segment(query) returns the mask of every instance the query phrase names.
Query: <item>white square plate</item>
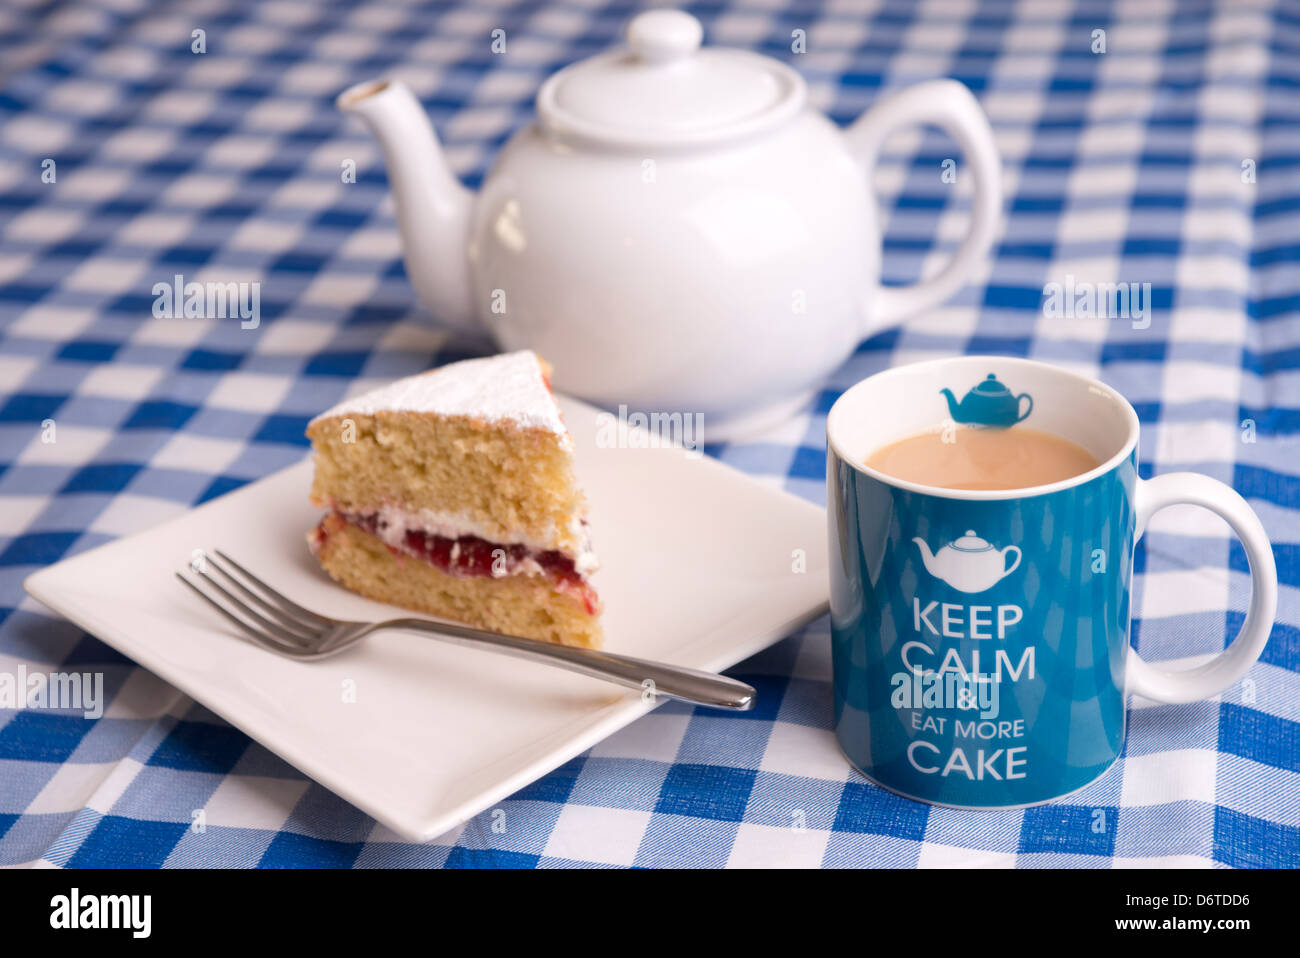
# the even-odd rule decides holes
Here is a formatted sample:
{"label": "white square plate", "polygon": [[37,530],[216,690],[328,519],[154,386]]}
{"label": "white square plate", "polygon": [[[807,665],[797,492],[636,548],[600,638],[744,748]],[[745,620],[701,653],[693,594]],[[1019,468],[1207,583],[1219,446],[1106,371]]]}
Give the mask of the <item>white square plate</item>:
{"label": "white square plate", "polygon": [[[221,548],[280,590],[311,609],[342,619],[373,620],[408,614],[347,592],[325,576],[307,549],[304,536],[320,516],[306,501],[312,471],[309,459],[152,528],[35,572],[24,584],[31,595],[180,689],[311,777],[406,838],[430,841],[587,749],[650,710],[637,692],[529,662],[396,631],[372,636],[348,653],[316,663],[295,662],[253,646],[173,578],[197,549]],[[607,650],[714,671],[728,668],[824,613],[828,604],[824,511],[706,457],[692,458],[679,448],[600,448],[596,408],[563,397],[560,404],[577,446],[578,475],[590,499],[592,535],[603,566],[593,580],[604,602]],[[795,572],[795,549],[806,554],[807,571]]]}

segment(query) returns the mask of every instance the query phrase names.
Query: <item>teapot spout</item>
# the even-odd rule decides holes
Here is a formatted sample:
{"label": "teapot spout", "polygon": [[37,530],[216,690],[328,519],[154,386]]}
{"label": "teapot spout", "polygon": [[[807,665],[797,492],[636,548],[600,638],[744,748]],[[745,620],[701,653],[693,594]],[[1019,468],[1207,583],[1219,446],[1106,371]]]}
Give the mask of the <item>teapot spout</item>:
{"label": "teapot spout", "polygon": [[939,575],[935,554],[930,549],[925,540],[920,537],[914,537],[913,541],[918,545],[924,567],[932,576],[943,577]]}
{"label": "teapot spout", "polygon": [[943,388],[939,391],[945,398],[947,402],[949,410],[949,414],[952,419],[959,421],[960,404],[952,391],[947,388]]}
{"label": "teapot spout", "polygon": [[473,197],[447,166],[439,141],[416,97],[406,85],[397,80],[377,80],[354,85],[336,97],[337,108],[360,117],[380,142],[396,207],[407,276],[425,305],[443,322],[462,330],[478,328],[472,303],[468,253],[469,228]]}

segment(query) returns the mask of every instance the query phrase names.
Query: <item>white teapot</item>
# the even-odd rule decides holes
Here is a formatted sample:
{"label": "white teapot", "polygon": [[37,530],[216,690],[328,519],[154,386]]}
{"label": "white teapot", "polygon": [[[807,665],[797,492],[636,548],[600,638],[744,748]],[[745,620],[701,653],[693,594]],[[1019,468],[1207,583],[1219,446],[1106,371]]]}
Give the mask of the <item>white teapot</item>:
{"label": "white teapot", "polygon": [[[1001,205],[1000,165],[990,126],[971,93],[955,80],[930,80],[883,99],[843,131],[806,104],[806,84],[794,70],[776,60],[741,50],[701,47],[702,25],[683,11],[655,10],[636,15],[627,29],[627,47],[574,63],[546,80],[537,97],[538,120],[516,134],[503,149],[476,196],[452,175],[426,116],[408,87],[390,79],[357,84],[338,96],[339,108],[359,115],[380,139],[395,200],[408,277],[437,319],[457,327],[485,326],[504,350],[531,348],[555,364],[557,388],[614,409],[702,414],[707,441],[734,439],[767,427],[798,411],[866,335],[949,298],[981,262],[997,232]],[[880,285],[881,236],[870,176],[883,140],[902,127],[926,122],[944,128],[961,144],[974,186],[972,222],[959,250],[936,276],[909,287]]]}

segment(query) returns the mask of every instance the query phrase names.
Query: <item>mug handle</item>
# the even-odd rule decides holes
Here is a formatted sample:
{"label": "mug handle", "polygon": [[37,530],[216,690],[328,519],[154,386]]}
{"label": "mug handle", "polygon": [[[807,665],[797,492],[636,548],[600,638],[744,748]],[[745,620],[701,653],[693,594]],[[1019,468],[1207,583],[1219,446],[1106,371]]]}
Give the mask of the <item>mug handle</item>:
{"label": "mug handle", "polygon": [[932,124],[945,130],[957,141],[975,178],[970,228],[953,258],[933,277],[908,286],[882,286],[877,278],[866,313],[868,331],[892,324],[950,298],[984,260],[999,227],[1003,202],[1000,158],[987,117],[967,87],[952,79],[940,79],[917,84],[880,100],[846,129],[846,136],[869,180],[882,146],[889,135],[902,128],[918,124]]}
{"label": "mug handle", "polygon": [[1146,663],[1130,647],[1127,662],[1128,690],[1156,702],[1180,704],[1212,697],[1240,680],[1259,658],[1273,626],[1277,601],[1277,577],[1274,557],[1268,537],[1256,513],[1234,489],[1209,477],[1194,473],[1174,473],[1139,482],[1136,489],[1136,528],[1139,539],[1154,512],[1173,504],[1191,504],[1204,507],[1224,518],[1244,546],[1252,581],[1251,601],[1242,628],[1230,646],[1212,660],[1195,668],[1175,672],[1165,671]]}

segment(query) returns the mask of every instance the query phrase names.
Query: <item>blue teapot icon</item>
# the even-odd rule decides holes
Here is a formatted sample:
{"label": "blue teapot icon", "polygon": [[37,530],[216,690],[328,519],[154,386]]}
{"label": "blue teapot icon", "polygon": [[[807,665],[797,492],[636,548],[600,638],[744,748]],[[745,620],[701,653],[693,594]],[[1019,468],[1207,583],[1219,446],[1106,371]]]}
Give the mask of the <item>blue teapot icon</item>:
{"label": "blue teapot icon", "polygon": [[[964,398],[959,402],[952,391],[946,387],[939,391],[947,400],[951,418],[957,423],[986,427],[1005,428],[1023,420],[1029,415],[1033,407],[1032,397],[1027,392],[1016,396],[990,372],[987,378],[968,391]],[[1027,401],[1024,411],[1020,412],[1022,401]]]}

